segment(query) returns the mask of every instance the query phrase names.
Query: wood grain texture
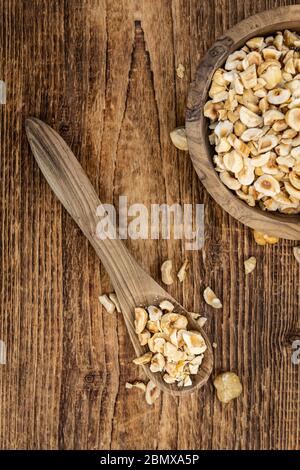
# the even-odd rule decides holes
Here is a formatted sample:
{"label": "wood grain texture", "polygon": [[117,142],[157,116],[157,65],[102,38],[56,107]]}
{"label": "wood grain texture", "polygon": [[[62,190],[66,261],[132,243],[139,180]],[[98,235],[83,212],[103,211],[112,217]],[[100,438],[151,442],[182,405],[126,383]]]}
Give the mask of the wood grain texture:
{"label": "wood grain texture", "polygon": [[[250,230],[229,216],[208,195],[197,178],[189,158],[170,145],[169,130],[183,122],[188,85],[201,58],[218,37],[240,20],[263,10],[297,2],[272,0],[172,0],[64,0],[3,0],[0,5],[0,78],[7,82],[7,104],[0,107],[0,188],[1,247],[0,252],[0,338],[7,343],[7,365],[0,368],[0,448],[5,449],[284,449],[300,449],[300,404],[299,389],[300,367],[291,363],[292,341],[300,338],[299,265],[294,262],[292,251],[295,242],[282,241],[276,246],[260,247],[255,244]],[[185,252],[180,241],[150,240],[129,240],[125,243],[141,265],[159,282],[160,263],[169,256],[178,268],[186,255],[191,262],[191,272],[183,286],[175,283],[168,291],[189,310],[203,312],[208,318],[206,329],[217,345],[213,374],[229,369],[238,372],[244,386],[243,396],[226,406],[217,401],[212,383],[193,395],[177,399],[164,395],[151,409],[141,398],[139,391],[125,391],[125,381],[145,377],[140,369],[131,363],[134,354],[121,316],[110,316],[100,309],[98,295],[111,289],[108,277],[85,238],[54,196],[41,174],[30,152],[24,130],[25,118],[36,115],[57,129],[73,150],[103,202],[118,202],[118,194],[127,194],[129,203],[142,202],[150,207],[151,202],[204,202],[206,226],[205,248],[199,252]],[[201,293],[210,284],[223,300],[223,311],[213,311],[204,303]],[[257,272],[245,278],[242,261],[251,254],[258,258]],[[183,80],[176,77],[175,68],[180,62],[186,67]]]}

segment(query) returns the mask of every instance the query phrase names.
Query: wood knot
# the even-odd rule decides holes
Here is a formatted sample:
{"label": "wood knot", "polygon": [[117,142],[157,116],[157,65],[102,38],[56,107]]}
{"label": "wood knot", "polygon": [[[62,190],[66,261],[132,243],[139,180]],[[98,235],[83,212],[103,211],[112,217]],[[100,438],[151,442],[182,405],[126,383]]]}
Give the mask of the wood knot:
{"label": "wood knot", "polygon": [[88,389],[100,389],[105,381],[105,375],[106,377],[105,371],[97,370],[92,370],[85,373],[85,374],[83,378],[83,388]]}
{"label": "wood knot", "polygon": [[226,52],[225,48],[221,45],[215,45],[214,47],[209,50],[209,55],[214,58],[215,58],[222,55],[225,51]]}
{"label": "wood knot", "polygon": [[95,375],[92,373],[87,374],[84,378],[84,381],[88,384],[90,384],[94,383],[95,379]]}
{"label": "wood knot", "polygon": [[291,331],[286,334],[283,343],[284,347],[288,348],[288,349],[292,348],[292,345],[295,341],[300,340],[300,330],[296,329]]}
{"label": "wood knot", "polygon": [[69,124],[65,123],[61,123],[59,127],[59,133],[63,134],[67,134],[69,132],[70,128]]}
{"label": "wood knot", "polygon": [[228,36],[222,36],[218,39],[218,43],[221,42],[224,46],[228,48],[232,46],[234,42],[232,38]]}
{"label": "wood knot", "polygon": [[233,43],[233,39],[228,36],[224,36],[220,38],[217,41],[208,52],[209,56],[215,59],[222,56],[223,55],[228,52],[229,47],[231,47]]}

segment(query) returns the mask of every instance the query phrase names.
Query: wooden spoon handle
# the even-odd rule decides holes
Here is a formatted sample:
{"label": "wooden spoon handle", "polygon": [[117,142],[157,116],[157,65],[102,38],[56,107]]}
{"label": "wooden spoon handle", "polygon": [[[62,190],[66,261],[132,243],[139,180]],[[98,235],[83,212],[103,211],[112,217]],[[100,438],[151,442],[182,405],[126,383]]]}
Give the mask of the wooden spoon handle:
{"label": "wooden spoon handle", "polygon": [[35,118],[26,120],[26,130],[29,141],[36,160],[48,183],[60,201],[91,243],[109,275],[117,295],[123,295],[135,303],[138,297],[137,284],[135,280],[147,275],[130,254],[119,238],[112,238],[114,234],[112,227],[107,230],[109,237],[100,240],[96,235],[96,229],[99,218],[97,214],[97,208],[104,209],[93,187],[78,161],[63,139],[50,126]]}

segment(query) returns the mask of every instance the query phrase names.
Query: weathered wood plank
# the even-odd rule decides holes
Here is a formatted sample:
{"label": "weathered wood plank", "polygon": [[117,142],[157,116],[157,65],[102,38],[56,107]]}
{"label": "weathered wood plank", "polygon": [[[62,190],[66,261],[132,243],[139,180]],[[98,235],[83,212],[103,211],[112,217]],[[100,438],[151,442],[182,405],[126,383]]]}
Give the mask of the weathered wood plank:
{"label": "weathered wood plank", "polygon": [[[277,246],[265,248],[255,245],[250,231],[224,213],[204,191],[187,156],[173,148],[169,139],[169,130],[183,122],[187,88],[199,60],[218,36],[241,19],[265,9],[298,2],[271,0],[248,1],[226,0],[153,0],[117,2],[110,0],[68,0],[64,2],[45,0],[4,0],[0,6],[0,78],[7,82],[8,102],[0,107],[0,217],[1,221],[0,336],[7,344],[8,364],[0,367],[0,448],[85,449],[118,448],[213,449],[227,448],[258,449],[285,448],[300,449],[300,404],[299,389],[300,367],[291,363],[291,341],[300,337],[299,304],[299,266],[293,262],[292,242],[283,241]],[[158,280],[160,263],[170,256],[178,268],[186,254],[191,263],[189,278],[182,287],[175,283],[170,290],[188,309],[203,311],[208,317],[207,330],[217,345],[215,353],[215,373],[230,368],[238,373],[244,385],[243,396],[225,407],[217,401],[212,384],[188,398],[177,400],[164,396],[152,409],[143,401],[140,392],[124,390],[125,381],[144,376],[130,361],[134,354],[121,317],[112,317],[102,311],[96,296],[110,289],[109,279],[75,225],[56,200],[36,167],[24,134],[24,119],[30,115],[40,117],[59,130],[79,159],[103,201],[117,204],[119,193],[128,196],[128,202],[142,202],[149,208],[151,203],[205,203],[206,237],[203,252],[185,252],[181,241],[127,240],[127,245],[140,263]],[[223,301],[223,311],[213,311],[205,305],[201,293],[206,285],[214,287]],[[258,257],[258,266],[254,275],[244,278],[243,260],[250,255]],[[185,77],[179,80],[174,71],[180,62],[185,66]]]}

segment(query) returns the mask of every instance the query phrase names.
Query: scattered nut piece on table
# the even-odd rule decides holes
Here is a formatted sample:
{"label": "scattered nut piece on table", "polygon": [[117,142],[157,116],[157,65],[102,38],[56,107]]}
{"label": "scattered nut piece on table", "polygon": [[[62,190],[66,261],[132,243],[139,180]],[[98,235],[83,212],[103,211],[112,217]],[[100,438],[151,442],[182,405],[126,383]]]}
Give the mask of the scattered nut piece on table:
{"label": "scattered nut piece on table", "polygon": [[182,79],[184,76],[185,71],[185,67],[180,63],[177,68],[176,70],[176,74],[178,78]]}
{"label": "scattered nut piece on table", "polygon": [[178,272],[177,276],[180,282],[183,282],[186,276],[189,263],[189,261],[187,260],[185,260],[180,269]]}
{"label": "scattered nut piece on table", "polygon": [[246,275],[249,274],[255,270],[256,266],[256,258],[253,256],[248,259],[244,261],[245,271]]}
{"label": "scattered nut piece on table", "polygon": [[[141,345],[148,345],[149,350],[139,357],[134,359],[133,362],[138,365],[144,365],[149,364],[150,370],[154,373],[162,373],[164,381],[169,384],[177,384],[178,387],[186,387],[192,385],[192,380],[190,376],[197,374],[202,363],[207,346],[203,337],[199,331],[187,330],[188,320],[185,315],[174,312],[174,307],[171,302],[166,299],[159,303],[160,308],[151,305],[145,309],[140,307],[135,308],[135,328]],[[141,335],[148,333],[147,341],[140,342]],[[157,327],[149,329],[154,322]],[[151,385],[149,393],[153,390]]]}
{"label": "scattered nut piece on table", "polygon": [[111,301],[107,295],[101,295],[100,297],[99,295],[99,300],[100,304],[104,307],[107,312],[111,314],[115,312],[116,307],[115,303]]}
{"label": "scattered nut piece on table", "polygon": [[193,319],[197,321],[197,322],[201,328],[203,327],[207,320],[207,318],[202,316],[198,313],[193,312],[189,312]]}
{"label": "scattered nut piece on table", "polygon": [[171,131],[170,134],[171,140],[174,146],[180,150],[184,151],[188,151],[188,145],[186,135],[185,127],[178,127]]}
{"label": "scattered nut piece on table", "polygon": [[117,297],[115,293],[110,293],[109,296],[109,298],[114,304],[118,313],[121,313],[121,308]]}
{"label": "scattered nut piece on table", "polygon": [[220,300],[221,299],[218,299],[216,295],[209,286],[204,291],[203,296],[206,303],[216,309],[218,309],[222,308],[222,304]]}
{"label": "scattered nut piece on table", "polygon": [[160,394],[160,391],[156,385],[151,381],[150,381],[147,383],[145,395],[146,401],[149,405],[153,405],[155,401],[159,398]]}
{"label": "scattered nut piece on table", "polygon": [[172,271],[172,261],[170,260],[165,260],[161,266],[161,270],[162,282],[167,285],[169,285],[173,284]]}
{"label": "scattered nut piece on table", "polygon": [[225,372],[218,375],[213,382],[215,387],[217,391],[217,396],[220,401],[224,403],[227,403],[233,399],[237,398],[242,392],[242,385],[239,378],[235,373],[231,372]]}
{"label": "scattered nut piece on table", "polygon": [[144,393],[146,390],[146,384],[144,382],[140,381],[135,381],[131,383],[130,382],[126,382],[125,387],[127,389],[137,388],[143,391]]}
{"label": "scattered nut piece on table", "polygon": [[207,322],[207,318],[205,317],[200,317],[197,321],[200,327],[202,328],[205,324]]}
{"label": "scattered nut piece on table", "polygon": [[135,388],[137,388],[144,392],[146,401],[149,405],[153,405],[155,401],[159,398],[160,394],[160,391],[156,385],[151,381],[149,381],[146,385],[144,382],[135,380],[137,381],[131,382],[133,383],[127,382],[126,381],[125,388],[129,390]]}
{"label": "scattered nut piece on table", "polygon": [[221,181],[249,206],[257,206],[266,211],[277,211],[287,214],[300,214],[300,52],[299,48],[300,36],[286,29],[267,38],[259,37],[250,39],[245,46],[229,55],[223,69],[219,67],[214,74],[209,92],[209,99],[204,106],[204,116],[210,120],[209,129],[209,143],[216,147],[213,160]]}

